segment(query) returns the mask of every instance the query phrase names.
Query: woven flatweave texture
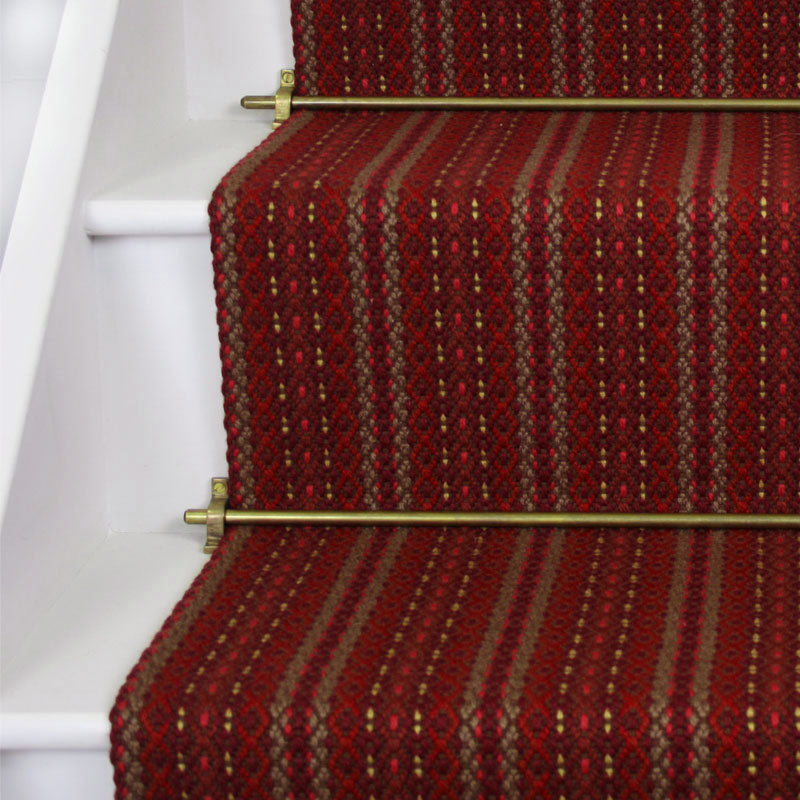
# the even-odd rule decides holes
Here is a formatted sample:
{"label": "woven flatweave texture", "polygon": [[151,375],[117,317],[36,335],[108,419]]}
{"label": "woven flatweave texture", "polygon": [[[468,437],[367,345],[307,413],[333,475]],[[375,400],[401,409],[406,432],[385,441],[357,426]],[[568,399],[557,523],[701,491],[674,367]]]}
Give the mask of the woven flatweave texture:
{"label": "woven flatweave texture", "polygon": [[798,96],[800,92],[800,2],[796,0],[664,0],[658,3],[635,0],[494,0],[490,3],[471,0],[292,0],[293,28],[299,93],[312,95],[605,96],[744,96]]}
{"label": "woven flatweave texture", "polygon": [[[800,218],[800,114],[329,113],[302,112],[227,174],[210,205],[232,501],[236,507],[733,511],[800,511]],[[125,683],[110,718],[118,798],[794,798],[800,795],[800,534],[783,532],[270,529],[233,528]]]}
{"label": "woven flatweave texture", "polygon": [[797,679],[798,666],[800,543],[796,534],[583,531],[522,533],[506,530],[237,530],[231,533],[127,681],[112,719],[118,797],[183,798],[759,798],[795,798],[800,790]]}
{"label": "woven flatweave texture", "polygon": [[800,503],[800,367],[797,322],[800,311],[800,115],[439,113],[301,114],[225,178],[211,204],[233,506],[249,507],[612,510],[791,511]]}

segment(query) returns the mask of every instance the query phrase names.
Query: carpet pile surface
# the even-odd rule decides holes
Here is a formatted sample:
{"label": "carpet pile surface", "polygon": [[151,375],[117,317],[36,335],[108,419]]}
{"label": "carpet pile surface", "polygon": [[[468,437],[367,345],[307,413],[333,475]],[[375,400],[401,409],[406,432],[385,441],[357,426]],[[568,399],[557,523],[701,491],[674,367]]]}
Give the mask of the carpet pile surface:
{"label": "carpet pile surface", "polygon": [[[231,496],[235,508],[800,512],[800,114],[430,112],[362,113],[299,112],[225,175],[209,204]],[[756,531],[273,528],[233,527],[129,676],[110,712],[117,798],[787,798],[800,796],[800,535],[797,531]],[[470,3],[328,2],[292,4],[299,85],[305,93],[404,94],[655,94],[662,73],[668,95],[797,95],[798,3],[499,3],[483,11]],[[386,62],[385,86],[369,84]]]}
{"label": "carpet pile surface", "polygon": [[[441,113],[296,115],[225,177],[210,203],[232,498],[235,507],[797,511],[800,485],[800,365],[798,361],[800,120],[794,115]],[[794,532],[233,529],[130,676],[111,715],[119,797],[789,797],[800,791],[798,714],[800,537]]]}
{"label": "carpet pile surface", "polygon": [[488,4],[471,0],[291,0],[298,93],[313,95],[599,96],[729,96],[800,97],[800,31],[797,0],[666,0],[657,3],[638,0],[496,0]]}

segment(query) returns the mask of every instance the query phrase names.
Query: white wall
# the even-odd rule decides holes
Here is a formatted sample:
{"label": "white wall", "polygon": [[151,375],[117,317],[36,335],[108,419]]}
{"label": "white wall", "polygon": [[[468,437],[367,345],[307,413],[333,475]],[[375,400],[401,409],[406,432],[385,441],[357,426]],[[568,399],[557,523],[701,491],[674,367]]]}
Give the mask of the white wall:
{"label": "white wall", "polygon": [[244,94],[272,94],[279,87],[279,69],[293,66],[289,0],[231,0],[223,5],[215,0],[183,0],[186,30],[186,66],[188,109],[190,118],[199,120],[242,117],[239,99]]}
{"label": "white wall", "polygon": [[[55,268],[57,278],[27,417],[2,529],[0,569],[3,598],[1,606],[2,661],[13,658],[17,644],[32,624],[56,601],[65,584],[108,533],[108,504],[103,416],[104,378],[100,365],[99,295],[91,242],[84,229],[84,203],[122,168],[129,171],[146,160],[149,146],[186,120],[182,5],[180,0],[124,0],[119,7],[109,51],[82,174],[69,218],[50,227],[64,231],[64,247]],[[36,241],[21,241],[15,223],[1,277],[8,278],[20,272],[30,279],[22,296],[1,298],[19,311],[27,303],[47,304],[51,298],[35,277],[43,265],[36,255]],[[59,144],[70,138],[54,123],[44,139],[44,152],[31,152],[31,160],[63,162],[58,153]],[[66,15],[89,8],[95,0],[71,1]],[[85,25],[73,15],[70,36],[73,45]],[[65,71],[80,74],[79,53],[74,63],[65,64]],[[76,146],[77,155],[69,154],[79,170],[84,148]],[[8,340],[3,353],[16,358],[16,350]],[[109,14],[114,0],[105,0],[105,9]]]}
{"label": "white wall", "polygon": [[64,6],[66,0],[0,0],[0,258],[1,262],[41,100]]}
{"label": "white wall", "polygon": [[[186,47],[175,51],[186,63],[180,65],[180,73],[187,81],[185,100],[188,118],[200,120],[242,117],[237,99],[244,94],[274,93],[279,81],[279,68],[293,65],[288,0],[231,0],[225,6],[211,0],[183,0]],[[0,188],[0,263],[6,243],[63,10],[66,0],[0,0]],[[181,6],[165,2],[167,12]],[[135,89],[139,82],[134,80],[128,84]],[[164,64],[161,56],[155,63]]]}
{"label": "white wall", "polygon": [[[246,112],[237,105],[241,94],[274,91],[280,67],[292,64],[289,0],[237,0],[223,7],[205,0],[120,0],[82,176],[70,221],[21,449],[14,476],[2,536],[3,626],[4,660],[14,653],[12,644],[55,599],[64,579],[111,530],[180,530],[182,504],[204,503],[208,478],[220,471],[223,448],[215,336],[202,347],[204,363],[213,365],[207,385],[212,399],[196,403],[195,412],[171,424],[158,397],[182,397],[197,381],[192,360],[178,346],[197,348],[199,336],[177,318],[163,317],[158,359],[146,357],[147,339],[136,330],[147,307],[137,301],[152,295],[167,303],[193,297],[213,333],[213,301],[206,273],[211,268],[207,242],[169,241],[91,241],[84,231],[84,207],[89,198],[104,190],[122,185],[146,171],[163,144],[193,119],[235,119],[251,121],[256,134],[268,132],[267,113]],[[132,400],[131,382],[142,378],[127,367],[143,363],[156,387],[137,386],[148,402]],[[168,458],[154,464],[154,452],[182,454],[198,465],[194,479]],[[13,8],[19,14],[56,0],[0,0],[4,16]],[[141,501],[155,491],[170,497],[169,517]],[[57,134],[46,138],[48,159],[64,137],[57,124]],[[184,447],[188,429],[205,456]],[[18,301],[46,303],[47,297],[36,298],[34,288]],[[38,268],[34,242],[28,258],[32,275]],[[137,443],[137,458],[125,458],[130,441]],[[111,352],[109,341],[130,345]]]}

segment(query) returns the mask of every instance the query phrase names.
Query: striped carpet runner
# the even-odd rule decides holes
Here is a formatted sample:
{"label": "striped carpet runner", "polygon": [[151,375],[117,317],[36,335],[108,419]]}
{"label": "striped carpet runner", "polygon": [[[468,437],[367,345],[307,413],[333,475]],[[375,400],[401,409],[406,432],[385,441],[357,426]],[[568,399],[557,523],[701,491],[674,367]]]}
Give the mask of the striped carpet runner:
{"label": "striped carpet runner", "polygon": [[[225,176],[210,204],[232,506],[246,508],[638,510],[788,512],[800,511],[800,115],[784,114],[440,112],[298,113]],[[233,527],[130,675],[110,716],[118,798],[787,798],[800,796],[800,535],[793,531],[753,531],[268,528]],[[503,2],[482,11],[468,2],[304,2],[293,3],[298,80],[307,93],[332,93],[334,83],[368,93],[481,93],[576,93],[653,92],[660,74],[673,94],[797,94],[800,5],[792,3]]]}

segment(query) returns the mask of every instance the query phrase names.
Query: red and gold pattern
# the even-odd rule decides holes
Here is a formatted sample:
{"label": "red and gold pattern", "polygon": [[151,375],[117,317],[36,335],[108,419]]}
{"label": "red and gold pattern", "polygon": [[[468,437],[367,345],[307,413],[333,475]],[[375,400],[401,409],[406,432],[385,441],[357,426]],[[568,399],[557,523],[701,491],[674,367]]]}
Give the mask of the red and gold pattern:
{"label": "red and gold pattern", "polygon": [[[800,119],[797,115],[462,113],[297,114],[225,177],[210,204],[233,505],[241,507],[769,511],[800,509],[800,358],[796,344],[800,301]],[[492,797],[787,798],[800,794],[799,608],[800,534],[759,532],[269,529],[233,528],[131,674],[112,713],[112,753],[118,798],[487,798]]]}
{"label": "red and gold pattern", "polygon": [[798,444],[800,373],[794,323],[798,313],[800,124],[796,115],[447,113],[300,114],[227,176],[211,203],[233,505],[247,507],[733,511],[790,511],[798,507]]}
{"label": "red and gold pattern", "polygon": [[163,798],[294,797],[378,798],[581,797],[795,797],[799,789],[796,668],[800,542],[796,534],[598,531],[536,532],[453,530],[375,531],[238,529],[231,534],[126,683],[112,718],[118,796]]}
{"label": "red and gold pattern", "polygon": [[469,96],[800,97],[800,8],[796,0],[665,0],[656,3],[627,0],[495,0],[292,0],[298,93],[313,95],[388,95]]}

